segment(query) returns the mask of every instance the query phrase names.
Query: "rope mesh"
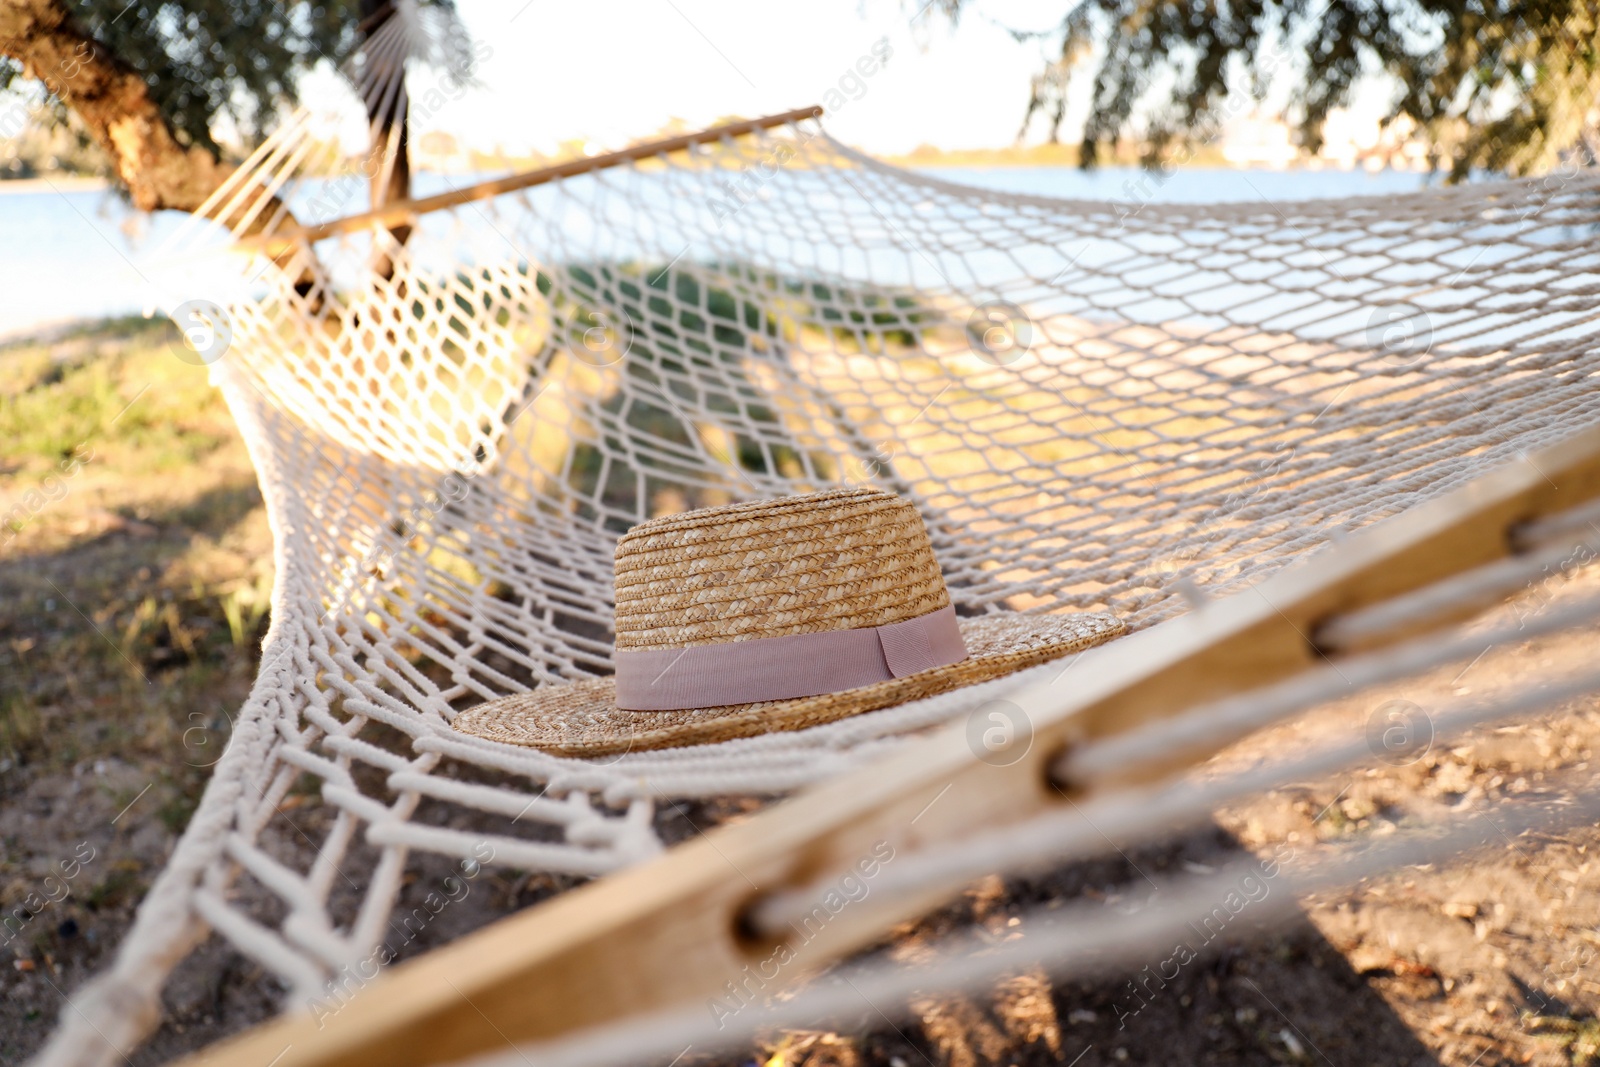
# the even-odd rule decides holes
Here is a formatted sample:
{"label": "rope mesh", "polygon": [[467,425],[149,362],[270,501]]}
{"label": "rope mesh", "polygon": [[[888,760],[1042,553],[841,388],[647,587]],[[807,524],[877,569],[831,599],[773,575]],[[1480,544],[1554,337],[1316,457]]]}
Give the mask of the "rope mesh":
{"label": "rope mesh", "polygon": [[[381,228],[319,242],[232,313],[239,358],[217,365],[272,497],[282,552],[280,627],[256,699],[280,731],[247,773],[263,783],[282,765],[311,773],[370,843],[469,855],[485,834],[415,825],[419,806],[439,802],[557,830],[537,843],[508,829],[489,837],[500,861],[591,874],[639,859],[657,847],[644,810],[653,796],[777,790],[839,770],[858,741],[900,733],[907,716],[896,710],[809,736],[628,756],[600,767],[477,741],[447,729],[453,712],[498,694],[608,671],[611,554],[616,535],[644,518],[687,508],[869,479],[912,497],[922,510],[962,611],[1111,609],[1136,628],[1178,613],[1181,582],[1221,592],[1259,578],[1344,527],[1368,523],[1449,488],[1594,417],[1597,178],[1485,186],[1355,202],[1124,207],[978,192],[874,163],[804,124],[588,175],[421,218],[402,247]],[[332,965],[370,948],[328,922],[318,886],[285,868],[281,893],[308,924],[281,951]],[[470,763],[510,773],[508,781],[470,785],[440,771]],[[288,284],[308,267],[325,279],[317,312]],[[368,722],[398,730],[406,743],[379,747],[363,738]],[[381,770],[387,790],[359,786],[358,767]],[[387,280],[364,268],[379,257],[397,265]],[[339,840],[321,843],[324,864],[339,862]]]}
{"label": "rope mesh", "polygon": [[[868,761],[905,734],[961,714],[993,685],[808,731],[599,761],[568,760],[457,735],[447,725],[456,711],[497,695],[609,671],[612,548],[619,533],[651,516],[725,502],[869,481],[912,498],[923,513],[959,611],[1110,609],[1136,629],[1180,613],[1183,589],[1237,590],[1350,528],[1388,516],[1593,421],[1600,283],[1600,174],[1344,201],[1183,205],[1071,201],[980,191],[883,165],[803,122],[481,200],[417,218],[404,245],[379,225],[298,246],[292,257],[254,257],[250,295],[228,306],[233,348],[213,368],[256,462],[277,540],[277,585],[262,671],[213,784],[114,969],[84,994],[101,1026],[60,1035],[54,1062],[84,1062],[96,1040],[129,1042],[144,1023],[126,1022],[202,921],[289,983],[292,998],[318,998],[328,977],[380,945],[411,849],[553,872],[601,874],[657,852],[654,806],[662,798],[782,792]],[[274,833],[287,791],[308,779],[333,814],[320,834]],[[324,184],[289,184],[282,196],[304,218]],[[280,145],[257,160],[264,186],[297,154]]]}

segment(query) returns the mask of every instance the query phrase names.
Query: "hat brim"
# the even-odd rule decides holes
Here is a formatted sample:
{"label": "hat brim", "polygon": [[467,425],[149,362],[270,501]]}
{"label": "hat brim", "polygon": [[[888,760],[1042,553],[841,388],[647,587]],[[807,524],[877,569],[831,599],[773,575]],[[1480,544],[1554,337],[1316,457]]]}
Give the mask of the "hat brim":
{"label": "hat brim", "polygon": [[454,717],[453,728],[474,736],[571,757],[592,758],[718,742],[821,725],[866,712],[899,705],[993,679],[1098,645],[1126,632],[1122,623],[1109,614],[1033,615],[1006,613],[958,620],[970,655],[957,663],[835,693],[784,700],[675,711],[628,711],[616,708],[614,679],[607,677],[541,687],[472,707]]}

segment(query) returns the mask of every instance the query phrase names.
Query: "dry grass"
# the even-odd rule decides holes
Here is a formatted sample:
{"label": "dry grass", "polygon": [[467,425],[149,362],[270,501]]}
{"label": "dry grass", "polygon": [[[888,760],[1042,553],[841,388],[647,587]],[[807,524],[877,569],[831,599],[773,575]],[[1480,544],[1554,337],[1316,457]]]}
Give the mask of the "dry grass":
{"label": "dry grass", "polygon": [[[0,904],[10,924],[0,944],[0,1063],[13,1063],[52,1026],[61,1004],[50,983],[68,990],[104,961],[192,813],[253,677],[271,582],[271,543],[252,469],[221,397],[207,383],[205,370],[176,358],[171,327],[136,319],[94,325],[41,341],[0,346],[0,695]],[[92,851],[70,881],[71,897],[51,900],[49,879]]]}

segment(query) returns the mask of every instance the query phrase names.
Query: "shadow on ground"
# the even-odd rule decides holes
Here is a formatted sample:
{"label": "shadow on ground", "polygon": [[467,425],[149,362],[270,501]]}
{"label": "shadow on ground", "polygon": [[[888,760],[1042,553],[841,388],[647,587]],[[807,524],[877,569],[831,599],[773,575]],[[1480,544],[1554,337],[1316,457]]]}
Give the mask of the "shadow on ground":
{"label": "shadow on ground", "polygon": [[[0,837],[0,1064],[20,1063],[41,1045],[63,1011],[65,996],[106,965],[197,804],[253,679],[265,626],[270,565],[259,493],[246,473],[219,470],[209,484],[175,484],[173,497],[136,506],[95,493],[86,478],[0,555]],[[236,992],[262,976],[254,966],[222,952],[228,960],[214,987],[202,995],[207,1011],[245,1022],[263,1017],[273,1007],[269,991]],[[199,957],[218,956],[214,945]]]}
{"label": "shadow on ground", "polygon": [[[770,1036],[748,1055],[699,1060],[718,1065],[776,1062],[807,1067],[1038,1065],[1258,1065],[1314,1063],[1339,1067],[1420,1067],[1440,1062],[1410,1031],[1372,984],[1381,975],[1358,974],[1305,916],[1265,931],[1247,924],[1248,912],[1184,966],[1161,965],[1175,954],[1169,949],[1153,954],[1145,969],[1087,981],[1050,979],[1041,968],[1015,975],[985,994],[931,997],[914,1002],[910,1013],[896,1017],[890,1005],[863,1005],[860,1030],[854,1034],[802,1033]],[[1131,905],[1147,900],[1154,882],[1239,860],[1246,854],[1233,836],[1214,824],[1166,844],[1112,859],[1073,864],[1028,881],[988,880],[942,911],[897,932],[895,939],[871,953],[906,962],[926,956],[940,937],[974,925],[998,941],[1027,934],[1028,914],[1086,898]]]}

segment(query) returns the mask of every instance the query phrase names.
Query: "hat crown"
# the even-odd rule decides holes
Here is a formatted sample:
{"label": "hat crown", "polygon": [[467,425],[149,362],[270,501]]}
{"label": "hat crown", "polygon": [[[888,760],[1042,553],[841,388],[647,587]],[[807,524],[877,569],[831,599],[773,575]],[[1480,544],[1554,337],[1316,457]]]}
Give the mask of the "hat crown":
{"label": "hat crown", "polygon": [[949,605],[949,596],[920,515],[909,501],[875,488],[854,488],[709,508],[651,520],[624,533],[616,549],[616,647],[619,651],[682,648],[800,634],[882,626],[913,619]]}

